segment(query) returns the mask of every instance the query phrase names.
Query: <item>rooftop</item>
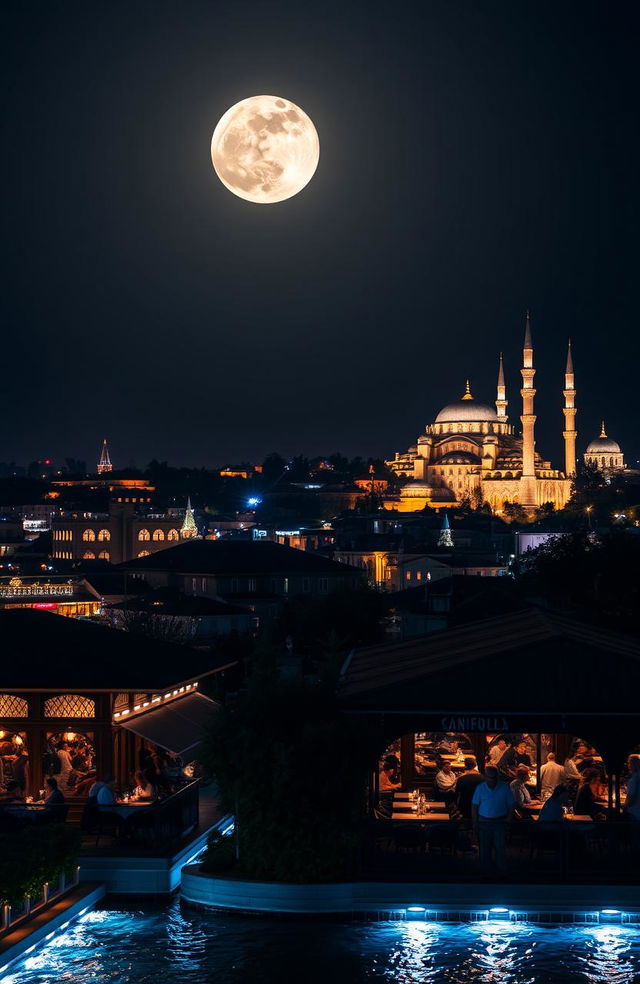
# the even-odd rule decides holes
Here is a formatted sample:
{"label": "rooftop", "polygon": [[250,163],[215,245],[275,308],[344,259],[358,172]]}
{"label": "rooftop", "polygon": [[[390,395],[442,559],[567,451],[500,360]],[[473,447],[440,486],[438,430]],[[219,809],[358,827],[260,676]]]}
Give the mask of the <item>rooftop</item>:
{"label": "rooftop", "polygon": [[286,574],[330,574],[346,576],[350,573],[362,575],[361,570],[329,560],[323,556],[267,541],[221,540],[194,540],[190,541],[120,565],[118,569],[144,573],[148,571],[166,571],[189,574],[242,575],[281,573]]}
{"label": "rooftop", "polygon": [[192,680],[212,672],[212,659],[192,649],[163,642],[86,621],[28,609],[0,610],[0,645],[2,653],[2,689],[10,690],[65,692],[139,690],[145,692],[156,692],[186,681]]}

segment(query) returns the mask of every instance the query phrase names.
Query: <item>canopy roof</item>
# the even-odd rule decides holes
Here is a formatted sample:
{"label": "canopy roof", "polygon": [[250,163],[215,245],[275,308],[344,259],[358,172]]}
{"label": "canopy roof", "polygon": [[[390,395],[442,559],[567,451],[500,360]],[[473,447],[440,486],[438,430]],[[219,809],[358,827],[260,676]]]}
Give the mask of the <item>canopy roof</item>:
{"label": "canopy roof", "polygon": [[428,713],[476,714],[480,711],[493,714],[608,715],[637,714],[640,679],[640,644],[638,640],[563,616],[526,608],[516,613],[478,621],[418,639],[353,651],[343,669],[338,691],[349,708],[387,714]]}
{"label": "canopy roof", "polygon": [[207,727],[219,709],[219,705],[202,694],[193,693],[179,698],[166,705],[155,708],[118,722],[122,727],[159,746],[182,757],[194,756],[206,732]]}
{"label": "canopy roof", "polygon": [[155,692],[205,676],[224,666],[215,667],[212,658],[187,647],[171,644],[89,622],[46,612],[24,609],[0,610],[0,690],[76,692],[137,690],[145,692]]}

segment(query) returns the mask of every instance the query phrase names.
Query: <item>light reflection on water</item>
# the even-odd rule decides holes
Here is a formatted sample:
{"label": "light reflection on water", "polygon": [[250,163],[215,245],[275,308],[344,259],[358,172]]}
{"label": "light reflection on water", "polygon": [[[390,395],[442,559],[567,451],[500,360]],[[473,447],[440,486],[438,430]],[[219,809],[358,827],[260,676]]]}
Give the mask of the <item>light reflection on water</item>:
{"label": "light reflection on water", "polygon": [[281,984],[291,979],[306,984],[377,984],[579,984],[632,984],[640,981],[640,926],[545,926],[500,921],[460,924],[415,921],[373,924],[267,920],[203,913],[181,908],[177,899],[168,905],[103,909],[91,912],[0,979],[0,984],[229,984]]}

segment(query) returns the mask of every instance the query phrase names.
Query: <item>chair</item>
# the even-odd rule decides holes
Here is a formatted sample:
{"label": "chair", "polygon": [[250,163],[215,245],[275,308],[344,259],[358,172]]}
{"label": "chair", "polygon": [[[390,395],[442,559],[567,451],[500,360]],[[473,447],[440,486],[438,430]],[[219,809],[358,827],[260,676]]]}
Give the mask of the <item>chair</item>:
{"label": "chair", "polygon": [[425,853],[427,844],[425,834],[421,825],[414,822],[409,823],[393,824],[393,840],[397,851],[406,851],[412,853],[416,851]]}

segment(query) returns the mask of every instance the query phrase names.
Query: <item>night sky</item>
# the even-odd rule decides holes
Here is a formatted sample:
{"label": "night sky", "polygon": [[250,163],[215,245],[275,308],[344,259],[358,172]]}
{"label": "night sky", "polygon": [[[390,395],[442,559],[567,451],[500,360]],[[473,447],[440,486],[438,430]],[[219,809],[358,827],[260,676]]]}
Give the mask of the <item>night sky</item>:
{"label": "night sky", "polygon": [[[73,455],[95,462],[103,434],[109,438],[116,467],[161,458],[176,464],[210,465],[262,459],[268,452],[389,456],[407,447],[444,404],[461,396],[468,375],[474,396],[493,401],[499,349],[505,350],[510,418],[518,424],[521,345],[525,310],[531,308],[537,375],[538,448],[561,468],[562,384],[567,335],[574,339],[580,453],[603,416],[630,461],[640,456],[638,311],[640,142],[638,128],[639,5],[632,3],[425,0],[421,3],[326,2],[48,2],[13,3],[3,14],[3,272],[2,461]],[[212,168],[209,148],[213,127],[230,104],[258,92],[283,95],[308,112],[320,133],[321,157],[317,174],[301,195],[267,207],[242,201],[224,188]]]}

